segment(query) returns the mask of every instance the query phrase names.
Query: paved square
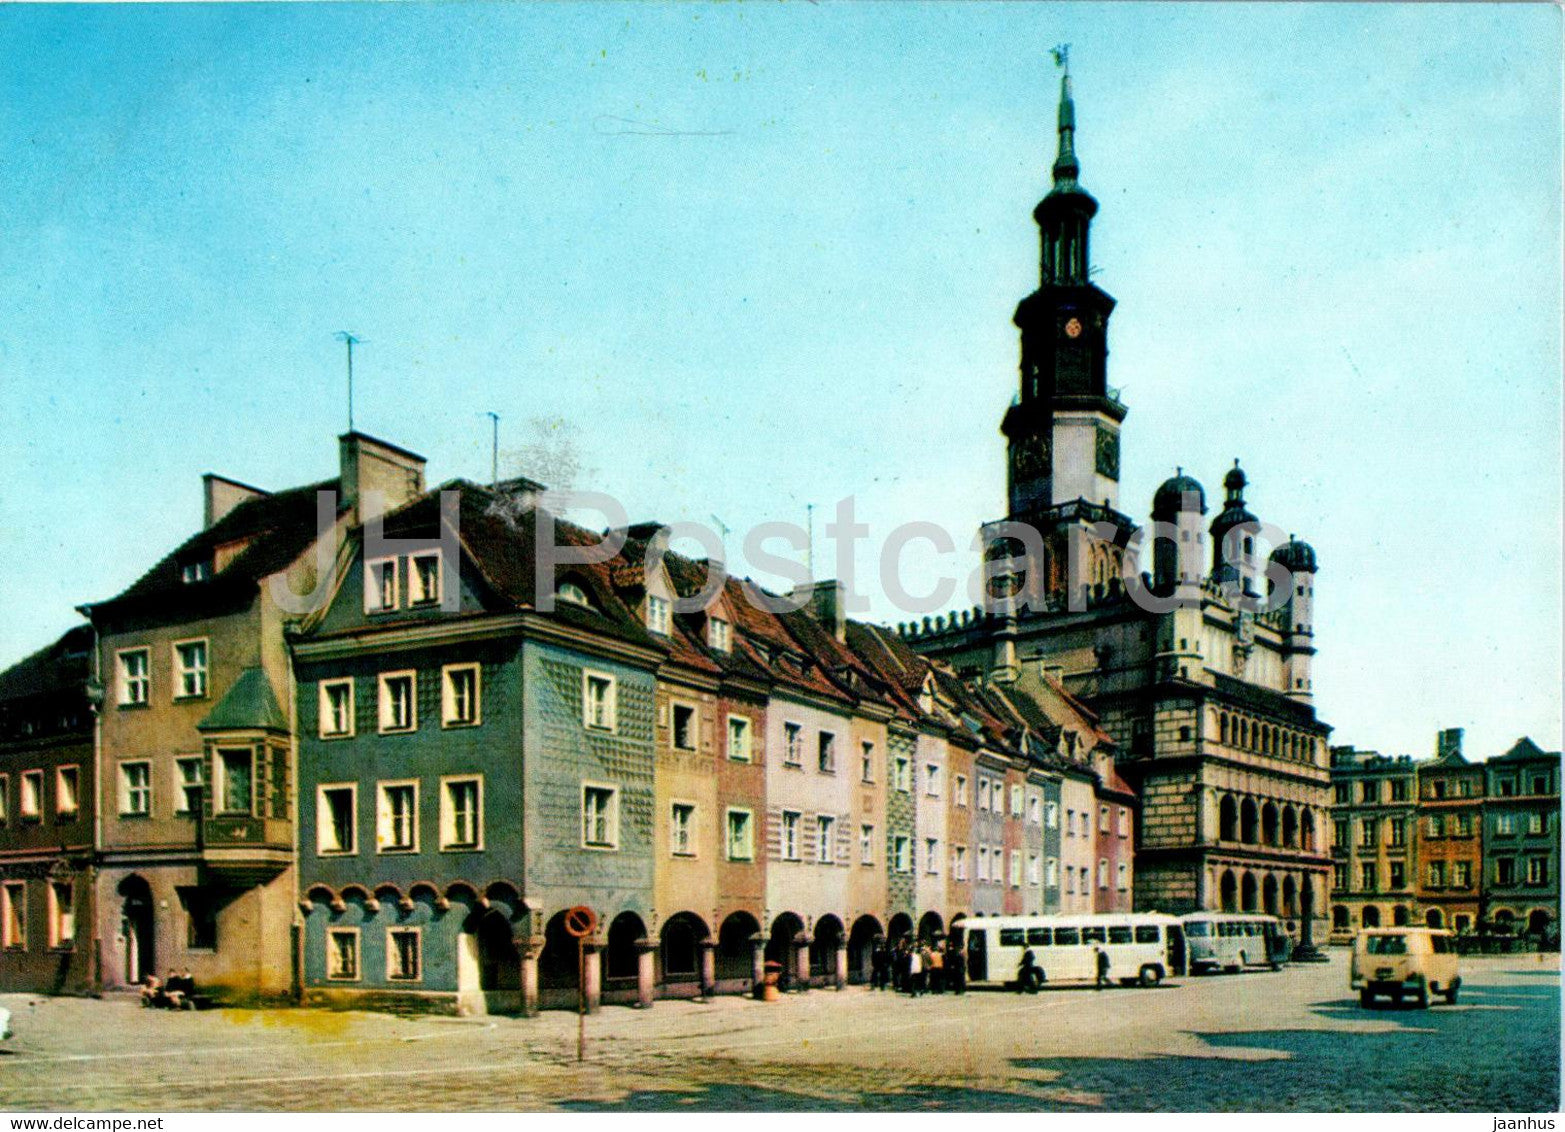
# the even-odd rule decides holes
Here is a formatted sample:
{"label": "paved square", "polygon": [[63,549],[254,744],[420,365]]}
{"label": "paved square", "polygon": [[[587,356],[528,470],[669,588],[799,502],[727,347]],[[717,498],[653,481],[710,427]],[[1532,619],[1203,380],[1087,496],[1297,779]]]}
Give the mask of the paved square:
{"label": "paved square", "polygon": [[1520,956],[1465,960],[1462,996],[1456,1006],[1362,1010],[1346,988],[1346,954],[1336,951],[1330,964],[1176,981],[1155,989],[1052,989],[1033,997],[991,992],[911,999],[859,988],[794,995],[773,1006],[734,997],[708,1003],[660,1002],[647,1012],[611,1007],[588,1020],[588,1060],[575,1064],[576,1016],[550,1012],[537,1019],[441,1019],[300,1010],[176,1013],[143,1011],[132,1002],[0,997],[13,1012],[16,1035],[0,1058],[0,1104],[11,1110],[257,1110],[700,1109],[1553,1111],[1559,1106],[1560,990],[1558,957]]}

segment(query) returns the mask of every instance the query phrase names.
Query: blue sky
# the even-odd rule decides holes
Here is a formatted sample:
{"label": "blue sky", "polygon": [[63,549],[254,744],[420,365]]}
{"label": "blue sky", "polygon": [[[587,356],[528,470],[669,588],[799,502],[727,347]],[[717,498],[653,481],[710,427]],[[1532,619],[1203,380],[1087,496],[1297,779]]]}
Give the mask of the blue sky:
{"label": "blue sky", "polygon": [[[1466,726],[1471,754],[1496,754],[1523,732],[1551,745],[1560,735],[1561,13],[1552,5],[726,4],[0,7],[0,411],[6,424],[0,551],[3,660],[22,655],[74,622],[73,605],[114,594],[198,525],[203,471],[278,488],[332,475],[344,415],[340,328],[359,333],[357,425],[428,455],[432,479],[489,475],[488,409],[501,413],[505,466],[615,493],[633,518],[721,520],[738,531],[852,495],[875,537],[912,518],[966,534],[1005,508],[1000,418],[1017,382],[1013,305],[1037,283],[1033,206],[1048,185],[1057,79],[1047,47],[1072,42],[1083,182],[1102,203],[1092,246],[1098,282],[1117,298],[1109,376],[1131,406],[1123,441],[1122,509],[1144,517],[1155,486],[1181,464],[1215,492],[1236,455],[1251,475],[1251,509],[1319,550],[1317,705],[1342,742],[1422,755],[1440,726]],[[913,550],[903,573],[911,590],[972,563]],[[874,616],[898,614],[872,591]]]}

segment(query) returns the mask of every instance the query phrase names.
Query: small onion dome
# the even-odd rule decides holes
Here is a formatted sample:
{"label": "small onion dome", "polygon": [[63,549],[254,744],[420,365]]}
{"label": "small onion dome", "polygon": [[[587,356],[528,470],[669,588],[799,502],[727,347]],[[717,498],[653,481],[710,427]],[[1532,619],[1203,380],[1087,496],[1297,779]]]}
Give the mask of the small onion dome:
{"label": "small onion dome", "polygon": [[1248,482],[1247,478],[1239,465],[1237,458],[1233,468],[1228,471],[1224,478],[1223,485],[1229,494],[1240,494]]}
{"label": "small onion dome", "polygon": [[1308,543],[1290,537],[1290,541],[1275,549],[1271,555],[1271,559],[1292,573],[1314,573],[1318,570],[1316,552]]}
{"label": "small onion dome", "polygon": [[1182,511],[1193,510],[1205,515],[1207,509],[1202,485],[1180,469],[1175,476],[1165,481],[1157,490],[1154,496],[1152,514],[1154,518],[1169,518]]}

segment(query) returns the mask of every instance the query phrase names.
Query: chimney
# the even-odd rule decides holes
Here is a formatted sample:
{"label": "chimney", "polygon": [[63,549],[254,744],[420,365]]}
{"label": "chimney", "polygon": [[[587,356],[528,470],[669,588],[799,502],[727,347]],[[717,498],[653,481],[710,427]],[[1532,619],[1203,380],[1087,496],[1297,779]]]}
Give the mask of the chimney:
{"label": "chimney", "polygon": [[[362,523],[378,514],[395,509],[424,493],[425,457],[353,430],[339,437],[340,485],[343,502],[354,507],[358,521]],[[380,498],[371,501],[372,494]]]}
{"label": "chimney", "polygon": [[808,599],[805,607],[840,642],[845,641],[846,630],[845,587],[839,580],[822,580],[795,587],[795,593]]}
{"label": "chimney", "polygon": [[1436,758],[1443,759],[1452,754],[1459,759],[1463,758],[1462,749],[1462,743],[1464,732],[1464,728],[1449,728],[1438,731],[1437,735]]}
{"label": "chimney", "polygon": [[210,529],[236,507],[250,499],[263,497],[270,494],[261,489],[212,473],[205,473],[203,477],[203,529]]}

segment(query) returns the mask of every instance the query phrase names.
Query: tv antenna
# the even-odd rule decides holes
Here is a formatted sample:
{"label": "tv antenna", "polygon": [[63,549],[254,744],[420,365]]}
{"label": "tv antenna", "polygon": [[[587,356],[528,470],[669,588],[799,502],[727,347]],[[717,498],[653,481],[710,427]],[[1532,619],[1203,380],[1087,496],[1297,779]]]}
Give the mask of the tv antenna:
{"label": "tv antenna", "polygon": [[334,337],[346,344],[347,364],[347,393],[348,415],[348,432],[354,431],[353,405],[353,348],[355,344],[364,341],[348,331],[337,331]]}

